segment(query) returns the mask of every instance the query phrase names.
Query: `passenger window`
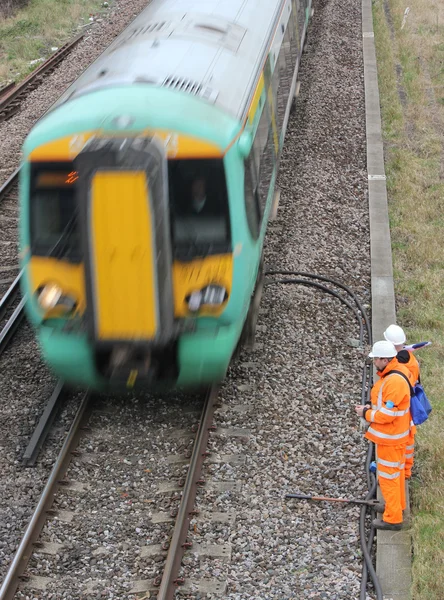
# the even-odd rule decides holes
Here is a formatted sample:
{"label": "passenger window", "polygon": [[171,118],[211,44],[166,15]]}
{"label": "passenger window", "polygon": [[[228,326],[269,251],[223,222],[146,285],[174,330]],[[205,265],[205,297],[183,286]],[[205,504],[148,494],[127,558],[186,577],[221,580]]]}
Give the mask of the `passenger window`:
{"label": "passenger window", "polygon": [[[273,76],[273,89],[276,90],[276,101],[277,123],[278,131],[282,130],[283,123],[289,97],[292,80],[293,71],[291,69],[291,59],[289,55],[290,51],[290,31],[293,25],[290,17],[279,54],[278,59]],[[287,61],[287,55],[289,60]]]}
{"label": "passenger window", "polygon": [[[287,26],[290,34],[290,42],[289,51],[286,56],[287,56],[287,62],[290,66],[291,72],[293,73],[295,68],[297,59],[300,53],[300,39],[303,27],[298,30],[298,23],[299,19],[298,14],[298,8],[297,4],[295,0],[292,0],[292,13],[289,22]],[[299,4],[300,7],[300,1]]]}
{"label": "passenger window", "polygon": [[258,181],[258,194],[261,212],[261,217],[263,216],[267,202],[275,161],[275,154],[272,127],[269,116],[268,107],[268,103],[264,107],[253,144],[253,152],[255,156],[255,162],[259,164]]}
{"label": "passenger window", "polygon": [[252,177],[253,163],[249,157],[245,162],[245,180],[244,184],[245,204],[247,220],[251,235],[254,240],[258,239],[260,228],[260,219],[257,187],[255,181],[253,184],[253,175]]}
{"label": "passenger window", "polygon": [[229,210],[224,168],[222,159],[204,159],[200,160],[172,160],[168,161],[171,226],[174,254],[179,260],[231,251],[230,234]]}
{"label": "passenger window", "polygon": [[[299,0],[298,5],[299,10],[298,13],[297,17],[298,25],[298,30],[299,28],[298,35],[299,41],[301,41],[305,25],[306,15],[306,8],[307,2],[304,0]],[[299,47],[300,52],[302,52],[302,47]],[[298,54],[299,56],[299,51]]]}

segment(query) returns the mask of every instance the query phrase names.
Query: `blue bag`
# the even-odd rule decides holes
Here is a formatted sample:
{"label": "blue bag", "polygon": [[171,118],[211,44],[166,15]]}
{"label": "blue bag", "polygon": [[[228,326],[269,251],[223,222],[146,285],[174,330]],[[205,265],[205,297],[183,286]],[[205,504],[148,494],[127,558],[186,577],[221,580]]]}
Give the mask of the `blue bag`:
{"label": "blue bag", "polygon": [[421,384],[419,383],[414,386],[413,391],[414,392],[411,398],[411,411],[412,419],[415,425],[419,425],[429,418],[428,417],[432,410],[430,403]]}
{"label": "blue bag", "polygon": [[406,375],[398,370],[392,370],[387,374],[395,373],[399,374],[406,380],[409,385],[411,398],[410,401],[410,411],[413,423],[416,425],[420,425],[427,420],[432,410],[432,408],[421,384],[419,383],[412,387]]}

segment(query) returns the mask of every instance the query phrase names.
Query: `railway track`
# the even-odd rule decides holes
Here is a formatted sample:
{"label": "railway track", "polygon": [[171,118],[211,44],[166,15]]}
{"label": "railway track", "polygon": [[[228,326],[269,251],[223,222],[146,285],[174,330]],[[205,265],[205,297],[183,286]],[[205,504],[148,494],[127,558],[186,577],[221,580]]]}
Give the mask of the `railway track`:
{"label": "railway track", "polygon": [[[197,574],[229,581],[226,595],[233,599],[252,597],[271,599],[316,597],[359,598],[361,560],[357,535],[357,511],[352,507],[301,504],[286,508],[282,499],[285,492],[296,491],[334,496],[364,497],[365,479],[363,472],[364,447],[351,406],[359,401],[357,375],[362,365],[362,354],[347,341],[356,337],[356,324],[335,301],[309,289],[267,287],[262,304],[256,350],[232,367],[220,395],[224,404],[216,413],[218,431],[211,435],[211,455],[204,465],[204,478],[221,486],[217,491],[208,484],[200,488],[196,506],[204,512],[210,505],[231,522],[203,521],[196,515],[191,523],[190,537],[195,544],[231,544],[231,563],[221,551],[219,558],[199,556],[192,548],[186,554],[180,576],[194,581]],[[265,251],[267,264],[336,276],[356,290],[364,302],[370,300],[365,161],[365,122],[362,89],[360,4],[321,0],[317,5],[307,60],[302,62],[300,105],[290,123],[280,174],[281,200],[277,221],[270,227]],[[133,598],[127,591],[135,580],[153,583],[157,567],[165,557],[140,557],[139,548],[149,540],[149,545],[163,544],[165,523],[150,535],[143,520],[147,506],[157,508],[148,517],[170,519],[178,501],[163,494],[158,506],[156,493],[146,495],[135,475],[125,477],[114,465],[131,468],[122,461],[145,460],[145,445],[154,443],[149,429],[137,439],[133,420],[106,439],[86,442],[71,462],[70,485],[61,485],[44,534],[56,545],[70,527],[74,540],[57,556],[49,553],[50,543],[33,556],[27,570],[32,579],[22,583],[17,597],[45,597],[46,592],[28,593],[23,586],[39,582],[47,587],[57,561],[57,576],[69,583],[62,592],[57,586],[52,598],[62,598],[90,576],[108,597]],[[6,421],[0,436],[11,459],[3,473],[3,488],[14,490],[14,500],[5,497],[0,509],[7,523],[15,525],[15,533],[5,527],[0,534],[0,557],[4,574],[35,504],[38,492],[35,480],[45,461],[41,460],[32,472],[34,500],[14,452],[23,430],[23,415],[37,407],[42,393],[31,373],[39,363],[26,356],[30,364],[18,387],[15,375],[30,342],[18,342],[17,363],[4,368],[10,353],[4,357],[2,394],[11,399],[9,410],[16,410],[14,418]],[[79,497],[74,481],[89,481],[88,470],[94,469],[97,482],[111,476],[111,492]],[[156,419],[174,425],[166,406],[159,408],[150,402],[135,421]],[[141,529],[135,544],[120,515],[131,508],[141,516],[132,527]],[[89,514],[92,535],[78,524]],[[112,401],[120,420],[125,409]],[[133,595],[152,599],[154,592],[141,592]],[[96,416],[106,425],[108,417],[103,411]],[[239,437],[221,435],[231,428]],[[77,574],[69,581],[69,564]],[[125,569],[132,557],[133,572]],[[191,597],[184,589],[177,597]],[[25,430],[28,440],[34,424]],[[180,452],[188,450],[186,439]],[[133,546],[139,554],[130,556]]]}
{"label": "railway track", "polygon": [[21,271],[0,301],[0,324],[4,323],[0,331],[0,356],[6,348],[20,324],[24,316],[24,312],[25,298],[20,298],[20,280],[22,275]]}
{"label": "railway track", "polygon": [[[57,594],[64,590],[73,593],[101,593],[112,588],[112,577],[103,574],[115,567],[116,551],[119,555],[120,567],[128,570],[127,585],[116,589],[115,593],[162,600],[172,599],[179,585],[185,591],[193,588],[225,590],[224,581],[185,581],[178,576],[184,554],[192,547],[187,538],[191,519],[199,517],[193,509],[198,486],[205,486],[200,476],[212,422],[218,390],[214,387],[207,390],[203,403],[179,404],[175,405],[176,416],[169,406],[147,429],[144,419],[133,420],[134,414],[122,407],[118,421],[114,409],[107,413],[107,406],[97,406],[95,399],[86,393],[81,402],[76,416],[0,591],[0,600],[25,597],[28,589],[43,590]],[[131,454],[120,452],[107,453],[111,438],[127,426],[132,428]],[[211,556],[230,556],[227,544],[216,548],[195,547],[194,551]],[[78,563],[84,563],[86,550],[91,568],[90,577],[76,582]],[[106,499],[94,515],[88,511],[95,495]],[[125,548],[132,552],[123,553],[118,538],[124,539]],[[186,428],[174,426],[178,421],[177,410],[180,414],[180,425],[187,421]],[[71,556],[70,567],[66,569],[64,557]],[[97,529],[96,541],[91,540],[91,533]],[[173,418],[173,423],[161,417],[167,414]],[[110,497],[117,497],[117,503],[109,502]],[[211,519],[211,506],[207,515],[202,517]],[[212,513],[213,518],[220,519],[221,515]],[[104,566],[97,568],[98,561]]]}
{"label": "railway track", "polygon": [[13,83],[9,84],[0,90],[0,122],[8,119],[18,112],[21,104],[28,94],[40,85],[44,77],[53,72],[56,67],[83,38],[84,33],[81,33],[72,40],[65,44],[21,82],[18,84]]}
{"label": "railway track", "polygon": [[18,176],[19,170],[18,168],[0,188],[0,222],[2,229],[2,236],[0,242],[3,252],[3,260],[0,268],[0,356],[4,351],[18,327],[24,315],[24,308],[25,300],[20,297],[20,281],[22,274],[17,263],[18,206]]}

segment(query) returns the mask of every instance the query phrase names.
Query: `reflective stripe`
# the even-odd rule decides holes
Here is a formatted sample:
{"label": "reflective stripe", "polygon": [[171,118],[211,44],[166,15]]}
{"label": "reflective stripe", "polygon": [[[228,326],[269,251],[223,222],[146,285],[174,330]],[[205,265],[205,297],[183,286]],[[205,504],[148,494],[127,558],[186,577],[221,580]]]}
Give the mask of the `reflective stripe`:
{"label": "reflective stripe", "polygon": [[410,426],[413,427],[415,425],[412,419],[410,422]]}
{"label": "reflective stripe", "polygon": [[388,479],[395,479],[399,477],[400,476],[400,472],[399,471],[395,473],[391,474],[386,473],[381,471],[378,471],[379,478],[380,477],[382,477]]}
{"label": "reflective stripe", "polygon": [[408,458],[413,458],[414,453],[413,452],[411,453],[406,453],[405,457]]}
{"label": "reflective stripe", "polygon": [[380,410],[381,413],[391,416],[399,417],[403,416],[408,413],[410,409],[409,408],[403,411],[393,411],[393,410],[382,407]]}
{"label": "reflective stripe", "polygon": [[400,434],[391,434],[393,435],[382,433],[369,426],[368,433],[371,433],[375,436],[384,439],[391,439],[395,440],[400,439],[409,435],[409,430],[406,431]]}
{"label": "reflective stripe", "polygon": [[408,408],[403,411],[396,411],[394,414],[398,417],[403,416],[408,413],[409,413],[410,409]]}
{"label": "reflective stripe", "polygon": [[382,406],[382,394],[383,386],[385,382],[386,381],[383,381],[379,390],[377,401],[377,407],[379,410]]}
{"label": "reflective stripe", "polygon": [[406,448],[406,450],[412,450],[414,449],[414,445],[407,445]]}
{"label": "reflective stripe", "polygon": [[377,463],[388,467],[397,468],[402,468],[403,465],[400,464],[400,462],[395,462],[389,461],[382,459],[378,458],[377,461]]}
{"label": "reflective stripe", "polygon": [[377,410],[372,410],[370,414],[370,421],[373,422],[374,420],[375,415],[376,411]]}

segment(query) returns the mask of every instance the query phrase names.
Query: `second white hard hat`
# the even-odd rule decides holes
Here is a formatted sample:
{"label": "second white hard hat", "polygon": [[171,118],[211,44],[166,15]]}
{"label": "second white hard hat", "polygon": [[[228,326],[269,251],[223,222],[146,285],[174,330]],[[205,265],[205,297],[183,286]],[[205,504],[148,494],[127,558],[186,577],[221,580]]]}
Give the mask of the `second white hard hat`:
{"label": "second white hard hat", "polygon": [[397,351],[393,343],[389,341],[384,340],[373,343],[372,351],[367,355],[371,358],[392,358],[397,355]]}
{"label": "second white hard hat", "polygon": [[385,330],[384,335],[385,340],[389,341],[396,345],[404,344],[406,340],[405,334],[402,328],[398,325],[392,324]]}

